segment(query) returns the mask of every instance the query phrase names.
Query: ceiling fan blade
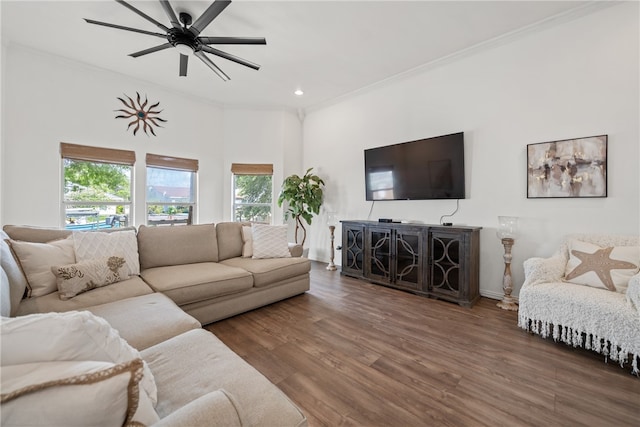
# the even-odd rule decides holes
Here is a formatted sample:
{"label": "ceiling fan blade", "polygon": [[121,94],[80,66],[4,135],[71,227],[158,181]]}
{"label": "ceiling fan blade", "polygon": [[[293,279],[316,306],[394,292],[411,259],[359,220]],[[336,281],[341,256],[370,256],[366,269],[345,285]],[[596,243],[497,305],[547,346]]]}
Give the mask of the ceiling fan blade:
{"label": "ceiling fan blade", "polygon": [[204,44],[231,44],[254,45],[266,45],[266,39],[262,37],[207,37],[203,36],[199,37],[199,41]]}
{"label": "ceiling fan blade", "polygon": [[205,53],[201,51],[197,51],[193,54],[196,56],[200,59],[210,68],[224,81],[229,81],[230,79],[223,71],[204,54]]}
{"label": "ceiling fan blade", "polygon": [[233,55],[208,46],[201,46],[201,49],[206,52],[229,60],[248,67],[256,70],[260,70],[260,65],[256,64]]}
{"label": "ceiling fan blade", "polygon": [[130,54],[128,55],[135,58],[151,53],[173,47],[170,43],[166,43],[161,45],[150,48]]}
{"label": "ceiling fan blade", "polygon": [[114,0],[118,3],[126,7],[132,11],[163,30],[163,31],[167,32],[169,30],[168,27],[167,27],[162,24],[131,5],[122,0]]}
{"label": "ceiling fan blade", "polygon": [[163,38],[166,38],[166,34],[151,32],[134,28],[117,25],[93,20],[89,19],[85,19],[86,22],[92,24],[108,27],[124,30],[135,32],[143,34],[151,35]]}
{"label": "ceiling fan blade", "polygon": [[180,29],[181,27],[180,22],[179,22],[171,5],[168,0],[160,0],[161,5],[163,8],[168,17],[170,22],[174,28]]}
{"label": "ceiling fan blade", "polygon": [[199,18],[191,25],[190,30],[194,35],[198,35],[232,2],[229,0],[215,0]]}
{"label": "ceiling fan blade", "polygon": [[180,54],[180,61],[179,76],[187,76],[187,74],[188,56],[183,54]]}

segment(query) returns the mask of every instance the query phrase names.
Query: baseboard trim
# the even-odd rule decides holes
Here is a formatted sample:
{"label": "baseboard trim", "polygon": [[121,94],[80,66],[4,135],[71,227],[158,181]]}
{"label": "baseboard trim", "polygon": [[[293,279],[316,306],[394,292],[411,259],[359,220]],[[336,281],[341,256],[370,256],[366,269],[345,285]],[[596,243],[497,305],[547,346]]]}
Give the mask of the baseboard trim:
{"label": "baseboard trim", "polygon": [[[484,297],[496,300],[502,300],[502,299],[504,295],[502,292],[497,292],[489,290],[481,290],[480,293],[481,296]],[[512,296],[517,303],[518,301],[518,297],[516,296]]]}

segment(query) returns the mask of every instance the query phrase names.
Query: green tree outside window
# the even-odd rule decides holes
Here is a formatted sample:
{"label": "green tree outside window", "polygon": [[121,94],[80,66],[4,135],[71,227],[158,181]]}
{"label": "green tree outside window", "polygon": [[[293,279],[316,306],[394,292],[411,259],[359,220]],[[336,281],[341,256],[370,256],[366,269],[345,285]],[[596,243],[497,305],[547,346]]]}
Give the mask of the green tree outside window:
{"label": "green tree outside window", "polygon": [[234,175],[234,187],[235,191],[234,208],[234,217],[235,221],[265,222],[271,223],[272,200],[273,188],[271,175]]}

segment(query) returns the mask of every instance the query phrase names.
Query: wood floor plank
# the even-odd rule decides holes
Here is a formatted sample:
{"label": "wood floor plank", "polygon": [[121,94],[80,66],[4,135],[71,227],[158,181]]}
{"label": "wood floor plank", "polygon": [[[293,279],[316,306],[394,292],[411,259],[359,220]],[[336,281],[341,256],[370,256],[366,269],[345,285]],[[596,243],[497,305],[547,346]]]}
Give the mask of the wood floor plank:
{"label": "wood floor plank", "polygon": [[604,357],[589,351],[574,348],[529,334],[517,327],[517,313],[498,309],[493,300],[483,298],[472,308],[426,298],[342,276],[337,272],[326,271],[324,264],[314,262],[311,274],[311,289],[305,294],[206,326],[213,333],[284,391],[306,414],[311,426],[519,426],[637,426],[640,419],[640,378],[630,375],[630,369],[604,362]]}

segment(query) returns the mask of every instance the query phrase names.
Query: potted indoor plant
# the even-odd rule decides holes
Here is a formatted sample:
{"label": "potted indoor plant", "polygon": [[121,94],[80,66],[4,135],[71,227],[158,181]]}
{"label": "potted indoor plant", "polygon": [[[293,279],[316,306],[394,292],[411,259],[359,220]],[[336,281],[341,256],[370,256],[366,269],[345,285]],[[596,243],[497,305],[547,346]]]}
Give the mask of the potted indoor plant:
{"label": "potted indoor plant", "polygon": [[314,214],[318,214],[323,201],[323,191],[324,181],[319,177],[311,172],[313,168],[308,168],[304,176],[292,175],[284,179],[277,202],[280,208],[285,200],[287,203],[287,208],[285,212],[285,219],[293,218],[296,224],[295,231],[295,243],[298,243],[298,235],[299,229],[302,229],[302,240],[300,244],[303,246],[306,239],[306,229],[303,220],[310,225]]}

